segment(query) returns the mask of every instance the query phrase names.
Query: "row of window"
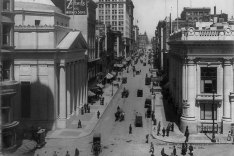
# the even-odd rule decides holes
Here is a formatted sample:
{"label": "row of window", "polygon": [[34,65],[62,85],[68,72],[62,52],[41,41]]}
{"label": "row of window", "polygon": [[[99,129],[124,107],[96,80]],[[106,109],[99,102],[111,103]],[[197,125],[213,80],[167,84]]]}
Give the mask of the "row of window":
{"label": "row of window", "polygon": [[[120,15],[118,16],[119,20],[123,20],[124,18],[124,16],[122,15]],[[110,20],[111,18],[111,16],[105,16],[105,20]],[[104,16],[99,16],[99,20],[104,20]],[[117,20],[117,16],[112,16],[112,20]]]}
{"label": "row of window", "polygon": [[[117,8],[117,4],[114,4],[110,5],[112,4],[99,4],[99,8],[104,8],[104,5],[105,5],[105,8],[112,8],[110,7],[114,8]],[[124,4],[118,4],[118,8],[123,8],[124,6]]]}
{"label": "row of window", "polygon": [[210,13],[206,12],[187,12],[187,15],[208,15]]}
{"label": "row of window", "polygon": [[[119,9],[118,12],[119,14],[123,14],[124,12],[124,10],[123,9]],[[105,14],[110,14],[111,12],[111,10],[105,10]],[[104,14],[104,10],[99,10],[99,14]],[[112,10],[112,14],[117,14],[117,10]]]}
{"label": "row of window", "polygon": [[99,0],[99,2],[112,2],[110,1],[115,2],[122,2],[126,0]]}

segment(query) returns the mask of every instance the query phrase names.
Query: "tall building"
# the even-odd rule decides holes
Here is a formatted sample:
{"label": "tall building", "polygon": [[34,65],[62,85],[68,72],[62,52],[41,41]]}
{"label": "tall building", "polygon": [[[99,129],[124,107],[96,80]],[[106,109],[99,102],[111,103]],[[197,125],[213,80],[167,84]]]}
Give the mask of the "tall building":
{"label": "tall building", "polygon": [[136,25],[134,25],[133,28],[133,37],[134,45],[133,43],[134,49],[132,50],[136,51],[137,51],[137,50],[139,46],[139,27]]}
{"label": "tall building", "polygon": [[111,27],[113,30],[117,30],[121,32],[123,34],[123,38],[124,46],[125,57],[127,57],[131,55],[131,50],[133,50],[132,44],[133,40],[132,38],[133,26],[133,12],[134,6],[131,0],[117,0],[113,1],[109,0],[99,0],[97,3],[98,6],[96,11],[98,20],[102,22],[107,25],[111,25]]}
{"label": "tall building", "polygon": [[142,49],[146,49],[147,46],[149,42],[148,37],[146,32],[143,33],[145,34],[139,34],[138,37],[139,48]]}
{"label": "tall building", "polygon": [[20,88],[15,101],[18,105],[14,105],[14,118],[18,119],[21,123],[20,126],[24,129],[30,129],[31,126],[39,126],[49,130],[57,128],[66,128],[71,116],[79,114],[80,109],[87,101],[87,56],[84,54],[87,53],[87,44],[81,32],[81,31],[72,30],[69,26],[70,17],[62,13],[63,12],[50,1],[52,0],[15,0],[15,41],[14,70],[15,79],[20,82]]}
{"label": "tall building", "polygon": [[7,149],[13,147],[16,143],[16,129],[19,123],[18,121],[14,119],[13,110],[15,104],[13,103],[17,92],[18,86],[18,82],[14,81],[14,60],[13,56],[14,48],[14,0],[1,0],[0,3],[0,118],[1,116],[0,123],[1,127],[0,128],[0,154],[3,149]]}
{"label": "tall building", "polygon": [[[181,30],[172,34],[170,38],[169,65],[169,89],[171,97],[171,102],[175,107],[180,118],[180,127],[182,131],[185,131],[185,127],[188,126],[190,133],[202,133],[212,130],[212,121],[214,118],[215,126],[215,132],[227,134],[231,129],[234,122],[234,107],[232,107],[234,100],[234,75],[233,77],[234,67],[233,65],[234,57],[233,49],[234,45],[234,25],[233,21],[228,23],[215,23],[205,30],[198,28],[181,29]],[[221,24],[223,28],[219,28]],[[212,106],[214,110],[212,112]]]}

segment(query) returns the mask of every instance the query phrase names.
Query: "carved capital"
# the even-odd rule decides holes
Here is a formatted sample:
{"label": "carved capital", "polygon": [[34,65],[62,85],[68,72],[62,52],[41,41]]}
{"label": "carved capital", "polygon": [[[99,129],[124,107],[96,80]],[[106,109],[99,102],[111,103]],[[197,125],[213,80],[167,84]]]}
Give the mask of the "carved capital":
{"label": "carved capital", "polygon": [[233,58],[231,57],[223,57],[223,64],[226,65],[231,65],[231,64],[233,60]]}
{"label": "carved capital", "polygon": [[187,57],[186,60],[187,64],[190,65],[194,65],[195,63],[195,61],[196,57]]}

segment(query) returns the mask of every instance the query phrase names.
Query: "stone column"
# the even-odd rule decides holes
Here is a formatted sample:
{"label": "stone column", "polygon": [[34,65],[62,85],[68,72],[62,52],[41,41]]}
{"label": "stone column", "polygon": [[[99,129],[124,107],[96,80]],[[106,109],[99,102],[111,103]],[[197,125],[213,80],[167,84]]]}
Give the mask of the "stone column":
{"label": "stone column", "polygon": [[70,69],[71,67],[70,62],[68,65],[67,63],[66,70],[66,81],[67,91],[66,89],[67,95],[67,118],[69,118],[71,114],[70,108],[71,106],[71,86],[70,88],[71,84],[71,79],[70,81],[71,77],[70,79],[71,73]]}
{"label": "stone column", "polygon": [[79,97],[80,99],[79,94],[79,83],[80,85],[79,80],[79,62],[76,62],[75,69],[75,76],[76,74],[75,79],[75,83],[76,81],[75,85],[76,91],[76,96],[75,94],[76,98],[76,107],[75,105],[76,109],[76,115],[80,114],[79,113],[79,101],[80,103],[79,99],[80,101]]}
{"label": "stone column", "polygon": [[223,86],[224,84],[223,89],[223,120],[229,121],[230,119],[230,110],[231,106],[230,108],[229,95],[231,91],[232,93],[233,89],[233,68],[231,64],[231,58],[224,58],[223,71]]}
{"label": "stone column", "polygon": [[59,118],[57,123],[57,127],[60,128],[66,128],[66,77],[65,64],[63,63],[61,63],[59,67],[59,111],[60,109],[59,114]]}
{"label": "stone column", "polygon": [[181,118],[181,123],[180,127],[183,133],[184,132],[187,125],[189,128],[190,133],[197,133],[197,125],[195,117],[195,106],[196,88],[196,73],[195,75],[196,70],[194,60],[196,58],[190,57],[187,61],[187,85],[186,83],[187,91],[187,105],[186,103],[183,107],[183,115]]}
{"label": "stone column", "polygon": [[75,78],[74,71],[74,66],[75,66],[74,62],[70,64],[71,67],[70,72],[70,76],[71,74],[70,79],[71,83],[70,88],[71,92],[70,99],[71,105],[70,110],[72,115],[74,113],[75,99],[74,94],[75,96],[74,92],[75,94],[74,89],[74,76]]}
{"label": "stone column", "polygon": [[79,91],[79,108],[82,104],[82,73],[83,75],[82,70],[82,61],[79,61],[79,87],[78,85],[79,89],[78,87]]}

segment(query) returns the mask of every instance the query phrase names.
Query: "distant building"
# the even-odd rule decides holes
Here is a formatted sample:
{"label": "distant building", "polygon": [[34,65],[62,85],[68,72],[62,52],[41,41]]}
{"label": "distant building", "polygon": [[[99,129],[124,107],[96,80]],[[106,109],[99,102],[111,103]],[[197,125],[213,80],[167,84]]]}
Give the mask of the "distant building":
{"label": "distant building", "polygon": [[142,49],[146,49],[146,48],[149,43],[148,37],[146,32],[143,34],[139,34],[138,36],[139,48]]}
{"label": "distant building", "polygon": [[[169,56],[169,82],[170,102],[175,108],[180,121],[180,129],[184,132],[187,125],[190,133],[202,133],[211,132],[212,128],[212,105],[214,105],[215,132],[227,134],[231,130],[231,126],[234,122],[234,107],[232,107],[234,99],[234,78],[233,74],[234,70],[233,64],[234,58],[233,50],[234,44],[234,26],[232,21],[228,24],[217,23],[209,27],[209,29],[203,30],[196,28],[181,29],[181,30],[172,34],[169,43],[170,47]],[[216,27],[222,25],[224,29],[219,29]]]}
{"label": "distant building", "polygon": [[74,115],[79,114],[80,109],[87,101],[87,88],[88,84],[87,77],[87,56],[84,54],[87,53],[87,44],[81,32],[77,30],[73,31],[69,26],[70,17],[62,13],[63,12],[49,0],[16,0],[15,5],[15,36],[14,75],[16,80],[20,82],[20,87],[19,92],[16,96],[16,101],[17,105],[14,105],[14,118],[15,118],[21,121],[21,129],[30,129],[31,126],[39,126],[48,130],[59,128],[66,128],[69,118]]}
{"label": "distant building", "polygon": [[133,49],[132,45],[133,39],[132,40],[133,24],[133,12],[134,6],[131,0],[126,0],[110,1],[99,0],[97,3],[98,6],[96,11],[97,13],[97,19],[107,25],[111,25],[111,29],[119,31],[123,34],[124,50],[125,54],[123,55],[126,57],[130,56]]}
{"label": "distant building", "polygon": [[139,27],[136,25],[134,25],[133,28],[133,38],[134,44],[133,44],[135,48],[134,47],[134,51],[138,51],[137,50],[139,46]]}
{"label": "distant building", "polygon": [[18,137],[16,133],[16,127],[17,129],[20,121],[15,119],[13,111],[15,106],[14,99],[15,101],[15,95],[17,94],[18,90],[19,83],[14,80],[14,59],[13,55],[14,51],[14,0],[1,0],[0,3],[0,119],[0,126],[1,124],[0,133],[0,156],[3,149],[13,148],[16,144],[16,136]]}

